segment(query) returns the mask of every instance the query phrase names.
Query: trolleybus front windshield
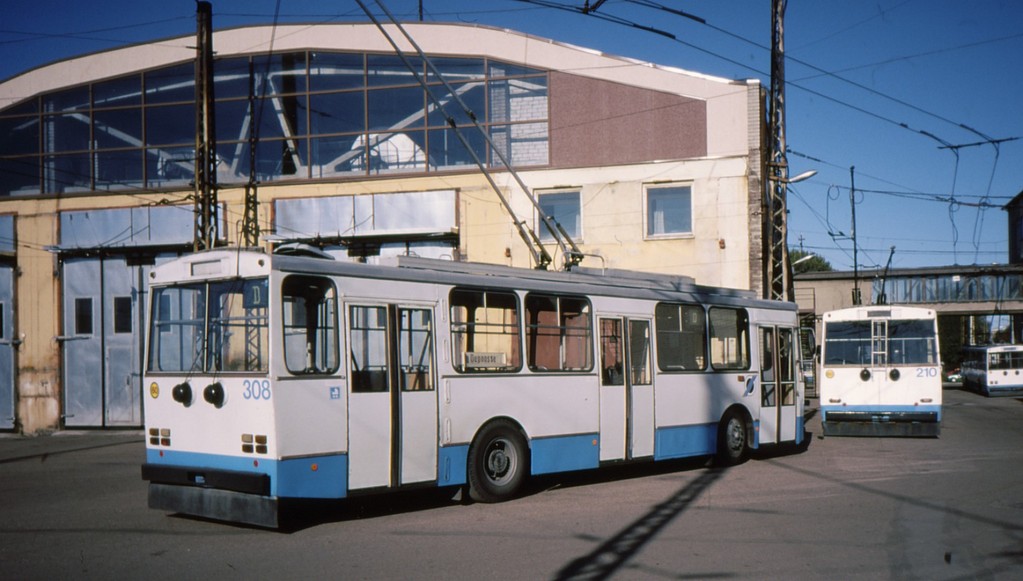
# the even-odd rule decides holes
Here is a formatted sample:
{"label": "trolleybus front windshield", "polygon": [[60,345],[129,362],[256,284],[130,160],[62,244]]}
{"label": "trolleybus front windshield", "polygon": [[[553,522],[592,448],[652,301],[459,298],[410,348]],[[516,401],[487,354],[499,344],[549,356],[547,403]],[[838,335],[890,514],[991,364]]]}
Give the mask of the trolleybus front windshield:
{"label": "trolleybus front windshield", "polygon": [[236,372],[260,372],[268,369],[268,356],[267,279],[257,279],[221,281],[156,288],[153,296],[149,353],[147,371],[152,372],[187,373]]}
{"label": "trolleybus front windshield", "polygon": [[872,361],[872,351],[871,346],[873,341],[875,360],[878,352],[885,353],[891,364],[904,365],[934,365],[937,361],[936,339],[932,320],[918,319],[887,321],[887,326],[883,320],[843,321],[826,323],[824,354],[824,365],[870,365]]}

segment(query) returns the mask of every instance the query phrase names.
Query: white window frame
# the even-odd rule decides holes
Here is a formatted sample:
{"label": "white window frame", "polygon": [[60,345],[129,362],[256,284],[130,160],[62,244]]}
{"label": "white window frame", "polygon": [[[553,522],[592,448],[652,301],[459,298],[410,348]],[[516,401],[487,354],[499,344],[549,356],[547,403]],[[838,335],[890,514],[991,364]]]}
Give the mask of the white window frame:
{"label": "white window frame", "polygon": [[[653,240],[679,238],[694,238],[694,219],[693,182],[670,182],[644,185],[643,200],[643,231],[644,239]],[[652,232],[650,200],[650,193],[658,190],[677,189],[688,189],[689,201],[688,215],[689,221],[688,230],[684,231],[661,232],[657,233]]]}
{"label": "white window frame", "polygon": [[[574,242],[578,243],[582,241],[583,237],[582,189],[583,188],[566,188],[536,192],[537,198],[537,203],[542,206],[544,197],[557,195],[574,194],[576,195],[578,217],[577,232],[573,233],[569,227],[563,222],[561,222],[562,226]],[[541,242],[548,243],[556,241],[554,237],[540,219],[539,212],[536,212],[536,231]],[[557,222],[557,217],[553,215],[548,215]]]}

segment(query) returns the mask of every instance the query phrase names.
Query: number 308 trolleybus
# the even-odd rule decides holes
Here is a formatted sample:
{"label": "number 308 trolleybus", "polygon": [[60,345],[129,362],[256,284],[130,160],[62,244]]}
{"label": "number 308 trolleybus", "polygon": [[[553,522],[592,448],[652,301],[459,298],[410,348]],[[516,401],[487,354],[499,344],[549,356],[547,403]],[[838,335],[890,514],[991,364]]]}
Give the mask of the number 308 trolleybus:
{"label": "number 308 trolleybus", "polygon": [[331,499],[416,487],[463,487],[474,500],[493,503],[515,495],[529,475],[598,468],[608,463],[716,455],[725,463],[740,463],[754,447],[803,440],[802,390],[795,304],[756,299],[751,292],[697,286],[690,279],[614,271],[551,272],[404,257],[374,266],[318,257],[216,249],[155,266],[150,275],[151,303],[145,374],[147,452],[141,475],[149,482],[149,506],[156,509],[271,527],[278,526],[279,507],[285,499]]}
{"label": "number 308 trolleybus", "polygon": [[936,315],[932,309],[887,305],[848,308],[824,313],[823,318],[822,350],[819,395],[824,435],[939,436],[942,408],[942,393]]}

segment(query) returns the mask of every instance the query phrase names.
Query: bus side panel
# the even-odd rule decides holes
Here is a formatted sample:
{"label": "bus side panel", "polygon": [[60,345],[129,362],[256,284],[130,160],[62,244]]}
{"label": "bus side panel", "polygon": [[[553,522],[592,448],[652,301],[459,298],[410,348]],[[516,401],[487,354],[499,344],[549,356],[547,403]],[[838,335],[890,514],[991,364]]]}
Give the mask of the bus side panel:
{"label": "bus side panel", "polygon": [[[750,373],[741,374],[704,372],[684,374],[659,374],[656,385],[656,420],[657,430],[655,450],[655,459],[662,459],[711,454],[716,450],[717,426],[726,409],[738,401],[748,409],[755,404],[756,393],[746,394],[746,383],[739,378],[746,379]],[[757,414],[751,412],[751,416],[755,419]],[[756,447],[757,443],[752,441],[751,446]]]}
{"label": "bus side panel", "polygon": [[277,469],[277,496],[282,497],[334,499],[347,497],[348,455],[337,454],[326,456],[316,456],[281,460]]}
{"label": "bus side panel", "polygon": [[301,377],[293,380],[279,380],[274,384],[275,392],[273,396],[275,404],[277,431],[278,435],[277,450],[280,457],[306,456],[347,452],[348,448],[346,422],[347,418],[346,385],[343,379],[335,377],[318,379]]}
{"label": "bus side panel", "polygon": [[467,483],[467,461],[469,446],[467,445],[444,446],[439,449],[438,460],[438,486],[462,485]]}
{"label": "bus side panel", "polygon": [[542,474],[595,468],[599,467],[599,437],[595,434],[587,434],[561,437],[539,438],[531,440],[531,466],[532,474]]}
{"label": "bus side panel", "polygon": [[475,434],[489,421],[496,418],[509,418],[521,426],[532,448],[533,466],[546,472],[553,472],[593,467],[599,463],[599,406],[598,379],[595,374],[523,375],[482,377],[456,376],[445,378],[443,383],[441,431],[443,445],[470,445]]}
{"label": "bus side panel", "polygon": [[716,448],[717,430],[717,423],[709,424],[667,427],[659,428],[656,437],[656,447],[655,460],[687,457],[713,454]]}

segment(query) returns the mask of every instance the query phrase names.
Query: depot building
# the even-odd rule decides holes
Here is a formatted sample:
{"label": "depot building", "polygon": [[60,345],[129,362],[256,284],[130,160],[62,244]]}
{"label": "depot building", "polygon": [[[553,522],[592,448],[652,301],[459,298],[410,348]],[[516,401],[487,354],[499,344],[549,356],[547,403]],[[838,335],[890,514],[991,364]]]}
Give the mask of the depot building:
{"label": "depot building", "polygon": [[[512,31],[475,25],[405,24],[431,66],[405,42],[400,56],[375,25],[358,23],[236,28],[214,32],[213,90],[219,245],[240,244],[247,186],[255,191],[259,244],[267,250],[297,242],[316,246],[340,260],[372,261],[398,254],[529,267],[537,263],[518,230],[533,230],[559,265],[563,252],[538,221],[537,205],[564,227],[590,267],[638,270],[690,276],[698,283],[764,292],[765,90],[757,81],[735,81],[610,55]],[[141,378],[146,321],[147,273],[152,266],[193,250],[195,215],[196,101],[195,81],[196,37],[186,36],[76,57],[37,68],[0,82],[0,430],[29,433],[70,428],[137,428],[143,425]],[[407,64],[429,83],[432,99]]]}

